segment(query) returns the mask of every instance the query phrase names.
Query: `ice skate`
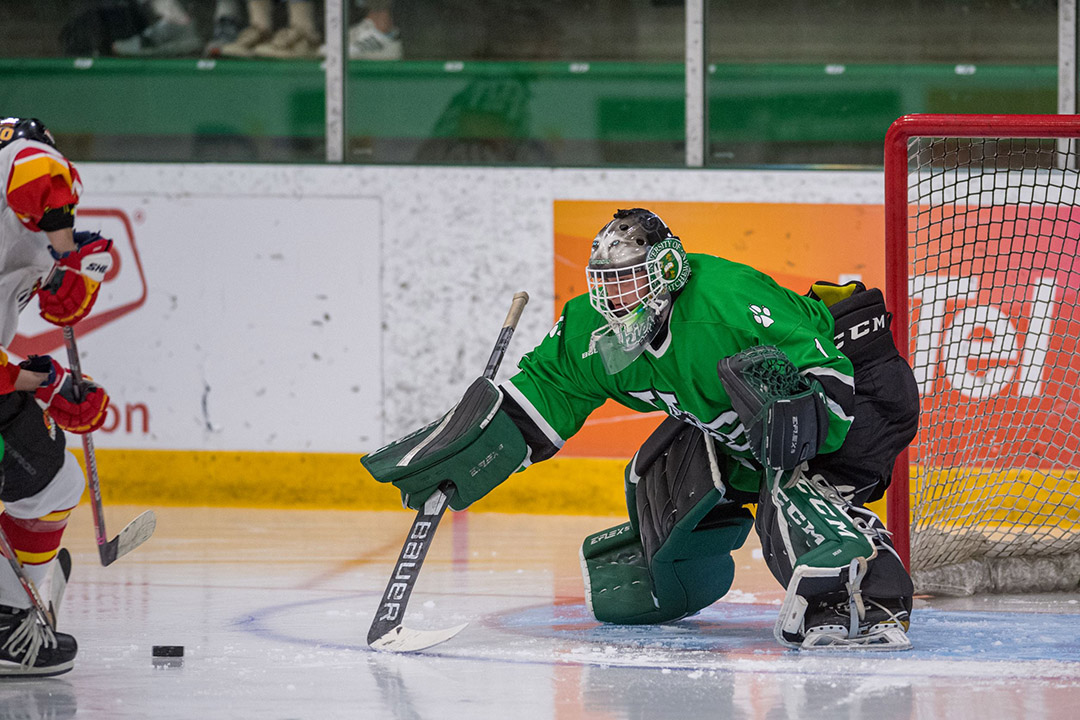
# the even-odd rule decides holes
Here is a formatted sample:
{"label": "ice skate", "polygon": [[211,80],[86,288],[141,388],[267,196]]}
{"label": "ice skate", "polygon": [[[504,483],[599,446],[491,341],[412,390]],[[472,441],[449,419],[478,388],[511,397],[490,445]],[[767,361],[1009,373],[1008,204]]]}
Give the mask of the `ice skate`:
{"label": "ice skate", "polygon": [[806,615],[804,636],[801,644],[802,649],[843,648],[899,650],[911,648],[911,644],[906,634],[909,626],[910,614],[899,600],[877,600],[864,597],[862,603],[854,603],[849,600],[830,603],[824,602],[808,609]]}
{"label": "ice skate", "polygon": [[68,634],[57,632],[52,628],[42,624],[32,610],[0,606],[0,676],[49,676],[62,674],[72,669],[77,651],[76,639]]}

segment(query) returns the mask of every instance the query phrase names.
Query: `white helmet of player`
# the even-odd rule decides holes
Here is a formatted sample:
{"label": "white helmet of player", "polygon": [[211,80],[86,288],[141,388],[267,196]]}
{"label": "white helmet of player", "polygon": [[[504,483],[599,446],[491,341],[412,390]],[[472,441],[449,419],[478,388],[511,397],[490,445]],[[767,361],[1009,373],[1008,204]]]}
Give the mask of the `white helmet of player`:
{"label": "white helmet of player", "polygon": [[681,242],[658,216],[645,209],[619,210],[594,240],[587,270],[587,278],[591,305],[607,320],[606,326],[594,333],[592,342],[599,352],[609,373],[619,372],[638,356],[659,331],[670,309],[672,294],[684,287],[689,277],[690,269]]}

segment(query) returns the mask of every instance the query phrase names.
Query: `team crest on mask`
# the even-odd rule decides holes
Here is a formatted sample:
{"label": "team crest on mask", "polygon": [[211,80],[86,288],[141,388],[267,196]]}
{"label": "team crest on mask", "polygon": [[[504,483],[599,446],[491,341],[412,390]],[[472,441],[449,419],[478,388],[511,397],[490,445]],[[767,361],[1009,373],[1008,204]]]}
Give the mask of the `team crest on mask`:
{"label": "team crest on mask", "polygon": [[649,267],[654,268],[667,291],[672,294],[683,288],[688,280],[690,273],[690,268],[681,242],[676,238],[668,238],[657,243],[650,248],[647,260]]}

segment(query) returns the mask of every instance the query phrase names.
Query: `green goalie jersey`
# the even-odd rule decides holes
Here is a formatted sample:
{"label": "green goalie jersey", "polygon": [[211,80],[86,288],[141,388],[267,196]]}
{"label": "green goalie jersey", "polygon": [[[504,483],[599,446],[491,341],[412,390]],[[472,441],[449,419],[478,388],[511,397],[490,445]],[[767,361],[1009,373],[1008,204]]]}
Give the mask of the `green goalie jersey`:
{"label": "green goalie jersey", "polygon": [[724,447],[734,463],[727,463],[732,486],[756,492],[761,470],[750,452],[746,433],[719,379],[717,367],[719,360],[756,345],[774,345],[781,349],[803,373],[820,382],[829,416],[828,434],[819,454],[838,450],[850,427],[854,403],[853,365],[833,344],[833,319],[824,303],[784,289],[768,276],[748,266],[712,256],[689,253],[690,279],[673,303],[666,326],[638,358],[617,374],[608,374],[591,337],[606,321],[590,304],[588,295],[576,296],[566,304],[559,320],[540,344],[520,360],[519,371],[502,386],[535,427],[528,433],[531,462],[549,457],[580,429],[589,415],[609,398],[637,412],[661,411],[704,429]]}

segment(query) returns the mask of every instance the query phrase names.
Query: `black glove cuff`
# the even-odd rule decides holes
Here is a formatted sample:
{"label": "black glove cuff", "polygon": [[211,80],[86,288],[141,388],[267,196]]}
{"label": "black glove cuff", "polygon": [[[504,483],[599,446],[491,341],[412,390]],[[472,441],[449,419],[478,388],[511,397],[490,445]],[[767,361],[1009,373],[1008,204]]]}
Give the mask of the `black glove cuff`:
{"label": "black glove cuff", "polygon": [[75,205],[67,205],[62,207],[48,210],[37,223],[38,227],[43,231],[50,232],[67,228],[73,228],[75,221]]}

